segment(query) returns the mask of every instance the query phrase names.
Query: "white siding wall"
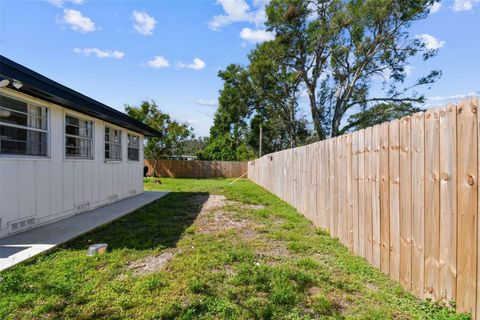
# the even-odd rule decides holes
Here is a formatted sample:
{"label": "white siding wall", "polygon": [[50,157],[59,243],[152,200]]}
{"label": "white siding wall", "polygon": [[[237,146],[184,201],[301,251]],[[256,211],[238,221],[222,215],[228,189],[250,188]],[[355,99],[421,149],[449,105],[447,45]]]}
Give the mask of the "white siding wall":
{"label": "white siding wall", "polygon": [[[49,107],[49,146],[50,150],[48,158],[0,155],[0,237],[10,233],[10,223],[30,218],[35,218],[35,226],[71,215],[83,211],[92,209],[143,192],[143,136],[139,134],[82,114],[6,89],[0,89],[0,93],[6,94],[44,106]],[[64,115],[67,114],[94,121],[94,160],[65,159],[64,140]],[[104,161],[104,131],[105,125],[122,130],[122,161]],[[127,133],[140,136],[140,161],[131,161],[127,159]],[[79,210],[77,206],[89,202],[88,209]]]}

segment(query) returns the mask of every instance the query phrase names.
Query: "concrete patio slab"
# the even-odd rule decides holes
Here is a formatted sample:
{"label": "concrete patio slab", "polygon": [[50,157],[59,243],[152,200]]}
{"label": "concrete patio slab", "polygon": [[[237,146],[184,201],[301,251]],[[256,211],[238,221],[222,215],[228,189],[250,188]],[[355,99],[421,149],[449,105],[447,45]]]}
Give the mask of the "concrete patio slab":
{"label": "concrete patio slab", "polygon": [[168,192],[157,192],[147,191],[142,194],[101,207],[71,216],[67,218],[2,238],[0,238],[0,271],[4,270],[18,263],[65,242],[81,235],[97,227],[112,221],[148,204],[168,194]]}

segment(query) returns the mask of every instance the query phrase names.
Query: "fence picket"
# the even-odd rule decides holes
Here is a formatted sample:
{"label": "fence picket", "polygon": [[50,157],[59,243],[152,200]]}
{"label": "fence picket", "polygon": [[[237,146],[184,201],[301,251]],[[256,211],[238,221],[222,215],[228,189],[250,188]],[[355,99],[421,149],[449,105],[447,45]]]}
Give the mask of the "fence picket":
{"label": "fence picket", "polygon": [[380,125],[373,126],[372,137],[371,164],[372,188],[372,260],[372,265],[380,269],[380,244],[381,240],[380,231],[381,233],[380,226],[380,176],[379,162],[380,150]]}
{"label": "fence picket", "polygon": [[428,110],[425,115],[425,188],[425,239],[425,285],[424,296],[436,300],[439,298],[440,276],[440,182],[440,135],[439,110]]}
{"label": "fence picket", "polygon": [[352,214],[353,222],[352,220],[353,232],[353,252],[358,255],[360,255],[359,250],[359,190],[358,186],[359,182],[358,163],[358,132],[354,132],[352,135],[352,191],[353,207]]}
{"label": "fence picket", "polygon": [[[475,318],[476,287],[477,285],[477,253],[477,230],[477,207],[478,203],[477,186],[478,157],[477,150],[478,145],[477,138],[477,111],[474,101],[467,101],[462,103],[456,108],[457,120],[457,126],[458,166],[457,171],[458,183],[457,187],[458,205],[458,242],[457,285],[458,293],[456,298],[458,309],[463,312],[473,313]],[[455,243],[456,238],[451,238],[449,243],[444,245],[450,246]],[[456,217],[452,215],[452,219]]]}
{"label": "fence picket", "polygon": [[381,224],[380,228],[381,254],[381,271],[389,275],[390,261],[390,226],[389,205],[390,201],[389,196],[389,123],[383,123],[380,127],[380,164],[380,216]]}
{"label": "fence picket", "polygon": [[424,197],[425,161],[424,146],[425,142],[424,113],[418,113],[412,116],[411,129],[411,135],[412,191],[412,243],[413,247],[412,254],[412,292],[419,297],[423,297],[424,289],[424,211]]}
{"label": "fence picket", "polygon": [[410,140],[411,122],[411,117],[405,117],[400,120],[400,205],[400,282],[405,289],[410,290],[411,286],[411,278],[412,228],[412,199],[411,188],[412,184],[411,165],[411,144]]}
{"label": "fence picket", "polygon": [[347,245],[350,250],[353,250],[353,204],[354,198],[352,194],[353,190],[352,167],[352,135],[348,134],[346,138],[346,147],[345,151],[346,155],[346,182],[347,186],[346,188],[347,202],[346,200],[347,206],[346,212],[347,218],[347,226],[346,230],[347,234]]}
{"label": "fence picket", "polygon": [[389,158],[389,169],[390,183],[389,187],[390,199],[390,210],[389,208],[390,218],[390,277],[395,280],[400,280],[400,202],[400,190],[399,186],[400,176],[399,139],[399,120],[394,120],[390,122],[389,131],[389,141],[390,145]]}
{"label": "fence picket", "polygon": [[361,129],[358,133],[358,185],[358,190],[359,192],[358,196],[359,202],[358,200],[359,216],[358,220],[359,240],[359,252],[358,254],[362,257],[366,257],[366,235],[365,208],[365,194],[366,190],[365,181],[365,148],[364,144],[365,140],[365,130]]}
{"label": "fence picket", "polygon": [[372,180],[372,127],[370,127],[365,129],[365,137],[364,148],[365,152],[364,161],[364,167],[365,175],[364,173],[365,184],[364,201],[365,233],[366,241],[365,256],[368,262],[371,264],[373,263],[373,259],[372,255],[373,251],[373,246],[372,239],[373,241],[372,210],[373,187]]}
{"label": "fence picket", "polygon": [[440,277],[441,281],[439,290],[440,298],[444,299],[448,301],[455,299],[456,279],[456,243],[457,215],[457,205],[456,182],[457,178],[456,167],[457,156],[456,119],[456,110],[455,106],[451,106],[440,111],[440,200]]}

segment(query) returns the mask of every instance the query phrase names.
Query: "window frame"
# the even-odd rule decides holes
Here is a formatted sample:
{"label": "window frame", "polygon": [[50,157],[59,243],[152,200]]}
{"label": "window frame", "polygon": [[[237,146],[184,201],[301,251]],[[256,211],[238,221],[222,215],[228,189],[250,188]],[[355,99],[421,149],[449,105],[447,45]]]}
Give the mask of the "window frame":
{"label": "window frame", "polygon": [[[123,137],[123,132],[122,128],[106,123],[104,124],[103,137],[103,152],[104,162],[107,163],[107,162],[116,163],[122,162],[124,157],[123,152],[123,145],[122,141],[124,140]],[[120,159],[110,158],[105,157],[106,147],[107,144],[120,146]],[[111,142],[107,142],[105,138],[106,131],[107,127],[110,130],[114,130],[119,131],[120,141],[120,143]]]}
{"label": "window frame", "polygon": [[[34,155],[22,154],[4,153],[0,152],[0,158],[9,158],[29,160],[35,159],[42,160],[50,160],[51,158],[51,107],[48,103],[38,99],[27,96],[23,96],[23,94],[13,93],[9,92],[8,89],[3,88],[0,90],[0,94],[10,99],[17,100],[27,104],[42,108],[45,108],[46,114],[45,121],[46,119],[46,129],[41,129],[25,126],[0,121],[0,125],[15,128],[32,131],[41,132],[46,134],[46,155]],[[29,115],[27,113],[20,111],[2,107],[4,109],[14,112]]]}
{"label": "window frame", "polygon": [[[95,126],[96,122],[94,118],[91,118],[87,116],[73,112],[65,110],[63,114],[63,156],[65,161],[90,161],[95,160]],[[66,140],[67,136],[80,139],[87,140],[91,140],[91,157],[69,156],[67,154],[67,149]],[[67,116],[75,118],[84,121],[88,121],[92,123],[92,138],[87,138],[80,136],[71,135],[67,135],[66,130],[67,125],[66,120]]]}
{"label": "window frame", "polygon": [[[136,134],[130,133],[127,132],[127,160],[130,161],[136,162],[140,162],[140,144],[141,146],[140,140],[141,136]],[[138,158],[137,160],[131,159],[129,157],[129,150],[130,148],[133,149],[137,149],[138,154]],[[130,147],[129,145],[129,136],[137,137],[138,146],[136,147]]]}

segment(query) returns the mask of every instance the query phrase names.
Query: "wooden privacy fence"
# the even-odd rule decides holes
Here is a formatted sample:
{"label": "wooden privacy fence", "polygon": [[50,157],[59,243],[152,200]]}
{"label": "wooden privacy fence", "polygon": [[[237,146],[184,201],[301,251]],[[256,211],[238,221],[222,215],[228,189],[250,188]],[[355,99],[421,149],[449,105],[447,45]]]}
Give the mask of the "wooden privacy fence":
{"label": "wooden privacy fence", "polygon": [[[209,161],[187,160],[158,160],[156,163],[156,173],[161,177],[184,178],[217,178],[221,177],[226,178],[235,178],[239,177],[247,172],[247,162],[223,161]],[[145,160],[145,164],[148,168],[148,175],[152,175],[155,161],[151,160]]]}
{"label": "wooden privacy fence", "polygon": [[455,300],[459,311],[472,313],[475,319],[480,319],[480,280],[478,232],[478,213],[479,134],[478,99],[472,99],[440,109],[433,109],[338,137],[301,147],[270,154],[249,163],[248,170],[249,178],[294,206],[317,226],[328,230],[358,256],[366,257],[368,262],[401,283],[403,287],[419,297],[447,301]]}

